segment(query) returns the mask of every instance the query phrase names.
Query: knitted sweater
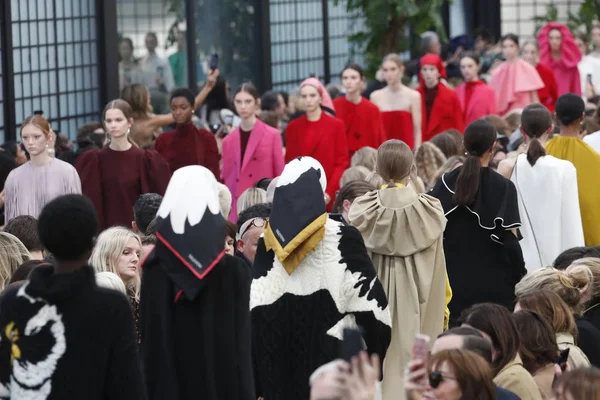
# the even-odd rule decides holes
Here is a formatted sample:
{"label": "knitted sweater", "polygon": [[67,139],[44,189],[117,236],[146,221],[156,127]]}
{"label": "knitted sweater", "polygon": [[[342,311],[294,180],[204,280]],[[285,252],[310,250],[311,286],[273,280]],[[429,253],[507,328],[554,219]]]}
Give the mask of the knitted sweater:
{"label": "knitted sweater", "polygon": [[115,291],[96,287],[93,269],[87,266],[70,274],[54,274],[53,266],[41,266],[33,271],[28,282],[19,287],[11,287],[3,294],[0,306],[0,399],[82,399],[91,400],[112,399],[134,400],[146,398],[137,352],[131,308],[125,296]]}

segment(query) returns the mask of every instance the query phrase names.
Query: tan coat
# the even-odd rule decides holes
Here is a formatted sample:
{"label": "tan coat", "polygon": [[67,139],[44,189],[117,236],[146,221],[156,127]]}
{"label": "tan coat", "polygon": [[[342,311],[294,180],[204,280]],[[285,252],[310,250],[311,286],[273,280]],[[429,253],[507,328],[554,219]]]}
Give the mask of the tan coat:
{"label": "tan coat", "polygon": [[567,348],[569,348],[568,364],[570,369],[585,368],[590,367],[590,361],[580,348],[576,346],[574,340],[573,335],[569,333],[564,332],[556,334],[558,347],[561,351]]}
{"label": "tan coat", "polygon": [[392,337],[384,363],[383,400],[397,400],[400,393],[404,393],[402,379],[404,370],[411,358],[413,345],[417,332],[430,336],[432,343],[443,330],[447,276],[442,238],[446,223],[442,207],[438,200],[430,196],[416,193],[412,188],[398,187],[371,192],[356,199],[349,212],[349,220],[361,232],[379,278],[387,294],[392,320]]}
{"label": "tan coat", "polygon": [[540,390],[531,374],[523,367],[522,360],[518,354],[515,359],[507,364],[496,376],[493,381],[499,387],[503,388],[512,392],[524,400],[541,400],[542,396]]}
{"label": "tan coat", "polygon": [[554,364],[550,364],[545,367],[537,371],[533,376],[534,379],[542,396],[542,400],[548,400],[553,398],[552,387],[554,380],[555,373],[554,368]]}

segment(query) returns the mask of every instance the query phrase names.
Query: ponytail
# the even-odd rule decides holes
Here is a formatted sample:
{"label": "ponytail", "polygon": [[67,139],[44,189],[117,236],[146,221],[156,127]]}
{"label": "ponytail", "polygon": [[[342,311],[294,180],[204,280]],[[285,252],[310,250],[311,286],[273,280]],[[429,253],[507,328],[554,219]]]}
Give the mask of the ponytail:
{"label": "ponytail", "polygon": [[464,206],[472,204],[479,190],[480,174],[481,167],[480,158],[476,155],[470,154],[464,163],[457,178],[454,196],[454,200],[457,205],[464,205]]}
{"label": "ponytail", "polygon": [[527,159],[531,166],[534,166],[539,158],[545,156],[546,152],[544,147],[538,139],[534,137],[531,139],[529,145],[528,143]]}

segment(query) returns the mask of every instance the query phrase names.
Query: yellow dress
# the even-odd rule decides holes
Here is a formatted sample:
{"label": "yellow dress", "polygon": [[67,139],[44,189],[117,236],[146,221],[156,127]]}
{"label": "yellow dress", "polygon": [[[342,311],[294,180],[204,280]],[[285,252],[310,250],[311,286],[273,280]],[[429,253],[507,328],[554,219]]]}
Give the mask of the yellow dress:
{"label": "yellow dress", "polygon": [[585,242],[586,246],[596,246],[600,245],[600,186],[598,185],[600,169],[600,154],[582,140],[576,137],[556,136],[546,144],[546,150],[548,154],[561,159],[570,161],[575,167],[577,171],[577,180],[579,199]]}

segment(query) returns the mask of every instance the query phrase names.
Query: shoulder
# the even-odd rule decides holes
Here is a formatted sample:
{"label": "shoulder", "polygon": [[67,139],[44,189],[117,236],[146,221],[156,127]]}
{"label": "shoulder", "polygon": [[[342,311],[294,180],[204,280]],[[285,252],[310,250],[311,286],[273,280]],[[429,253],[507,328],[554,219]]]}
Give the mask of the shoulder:
{"label": "shoulder", "polygon": [[346,105],[347,101],[345,97],[343,96],[341,96],[334,99],[333,100],[334,107],[335,107],[337,111],[338,106],[339,108],[343,108]]}
{"label": "shoulder", "polygon": [[164,144],[171,141],[174,134],[175,134],[175,130],[172,130],[159,134],[156,140],[155,146],[160,144]]}
{"label": "shoulder", "polygon": [[53,164],[52,168],[53,167],[62,172],[69,173],[77,172],[76,171],[76,169],[70,164],[57,158],[54,158],[52,162]]}
{"label": "shoulder", "polygon": [[332,126],[336,128],[344,128],[344,124],[342,120],[336,117],[331,116],[324,112],[323,112],[321,120],[327,124]]}
{"label": "shoulder", "polygon": [[286,132],[289,132],[291,128],[291,130],[297,129],[305,125],[307,120],[306,118],[306,114],[304,114],[289,122],[286,128]]}
{"label": "shoulder", "polygon": [[513,158],[511,159],[505,159],[500,162],[498,166],[497,172],[507,179],[510,179],[511,176],[515,165],[518,159],[519,158]]}
{"label": "shoulder", "polygon": [[372,100],[376,100],[383,96],[384,94],[384,90],[387,90],[384,88],[373,91],[370,95],[370,99]]}
{"label": "shoulder", "polygon": [[361,101],[360,106],[365,108],[366,109],[370,112],[375,113],[380,113],[379,107],[375,104],[369,100],[365,98],[364,97]]}
{"label": "shoulder", "polygon": [[100,161],[101,155],[106,150],[102,149],[94,149],[83,152],[78,158],[75,163],[76,170],[92,167],[93,168],[97,167]]}

